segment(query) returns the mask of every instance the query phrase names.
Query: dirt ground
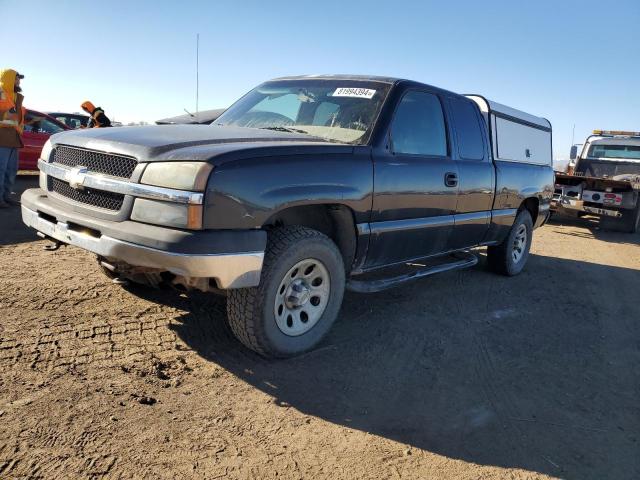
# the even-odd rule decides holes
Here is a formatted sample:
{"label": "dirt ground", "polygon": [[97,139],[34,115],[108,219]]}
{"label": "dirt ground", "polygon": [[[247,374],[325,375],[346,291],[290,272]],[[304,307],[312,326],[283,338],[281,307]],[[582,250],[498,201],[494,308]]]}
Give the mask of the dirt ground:
{"label": "dirt ground", "polygon": [[[537,231],[527,270],[516,279],[489,274],[483,262],[471,270],[443,274],[376,295],[347,294],[339,320],[319,349],[294,360],[268,362],[242,348],[225,327],[224,300],[214,296],[142,289],[132,293],[103,278],[90,255],[74,248],[43,252],[43,243],[21,225],[17,208],[0,212],[0,478],[421,478],[492,479],[497,478],[640,479],[640,236],[602,232],[585,222],[554,223]],[[33,181],[22,177],[21,188]]]}

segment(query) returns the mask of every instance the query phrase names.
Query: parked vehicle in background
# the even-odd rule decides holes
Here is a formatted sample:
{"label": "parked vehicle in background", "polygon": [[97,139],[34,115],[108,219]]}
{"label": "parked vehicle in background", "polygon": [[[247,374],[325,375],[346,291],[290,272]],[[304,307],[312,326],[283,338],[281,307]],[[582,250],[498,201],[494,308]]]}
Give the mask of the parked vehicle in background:
{"label": "parked vehicle in background", "polygon": [[600,218],[600,226],[604,229],[632,233],[637,232],[640,228],[640,132],[594,130],[592,135],[587,138],[578,156],[578,145],[572,146],[570,154],[571,162],[567,173],[556,173],[556,184],[552,209],[560,213],[582,216],[587,215],[594,215]]}
{"label": "parked vehicle in background", "polygon": [[207,110],[198,112],[194,114],[189,113],[182,115],[159,120],[155,123],[159,125],[176,124],[210,124],[220,116],[226,109],[214,109],[212,110]]}
{"label": "parked vehicle in background", "polygon": [[84,127],[87,127],[89,116],[79,113],[50,112],[48,114],[71,129],[76,129]]}
{"label": "parked vehicle in background", "polygon": [[22,137],[24,146],[19,152],[19,170],[38,170],[37,164],[43,147],[51,135],[62,132],[70,128],[47,114],[27,109],[25,117],[25,125]]}
{"label": "parked vehicle in background", "polygon": [[288,77],[264,83],[242,97],[210,126],[194,125],[135,127],[102,131],[82,130],[55,136],[42,152],[40,188],[28,190],[22,196],[23,221],[57,244],[73,244],[96,254],[103,272],[122,281],[228,293],[228,320],[234,333],[247,347],[267,357],[290,357],[314,347],[325,335],[338,315],[345,288],[360,292],[377,292],[429,274],[473,266],[479,261],[472,249],[486,245],[489,267],[503,275],[518,275],[527,262],[533,231],[547,220],[553,192],[550,122],[475,95],[467,97],[421,83],[396,78],[355,76]]}

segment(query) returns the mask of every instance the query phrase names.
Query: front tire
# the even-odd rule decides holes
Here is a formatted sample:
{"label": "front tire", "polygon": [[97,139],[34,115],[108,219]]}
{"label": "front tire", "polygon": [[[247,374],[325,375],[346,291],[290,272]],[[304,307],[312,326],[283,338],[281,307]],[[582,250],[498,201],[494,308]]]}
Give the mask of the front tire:
{"label": "front tire", "polygon": [[263,356],[271,358],[284,358],[294,356],[309,350],[316,346],[330,329],[338,314],[342,301],[345,285],[345,271],[342,257],[334,242],[322,233],[305,227],[294,226],[276,229],[270,233],[259,286],[245,289],[233,289],[229,291],[227,306],[228,322],[235,336],[247,347]]}
{"label": "front tire", "polygon": [[533,229],[533,222],[530,213],[526,210],[522,210],[518,214],[507,238],[500,245],[487,247],[487,257],[489,266],[494,272],[509,276],[514,276],[519,274],[523,269],[528,259],[532,239]]}

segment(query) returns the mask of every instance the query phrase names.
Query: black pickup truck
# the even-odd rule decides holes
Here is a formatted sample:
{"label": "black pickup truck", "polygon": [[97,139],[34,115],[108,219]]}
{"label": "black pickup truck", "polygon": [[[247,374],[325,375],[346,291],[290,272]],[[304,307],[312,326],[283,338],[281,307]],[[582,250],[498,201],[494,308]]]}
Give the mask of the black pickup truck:
{"label": "black pickup truck", "polygon": [[534,229],[546,221],[555,186],[551,160],[551,126],[548,121],[474,95],[464,96],[417,82],[392,78],[356,76],[305,76],[270,80],[246,94],[210,125],[153,126],[77,131],[54,135],[43,150],[39,163],[41,188],[26,191],[22,198],[23,221],[58,246],[66,243],[96,253],[101,270],[118,282],[132,282],[227,293],[228,321],[237,337],[249,348],[267,357],[291,357],[315,346],[329,330],[339,312],[345,288],[361,292],[375,292],[419,277],[478,263],[472,250],[486,245],[489,266],[500,274],[517,275],[526,263]]}

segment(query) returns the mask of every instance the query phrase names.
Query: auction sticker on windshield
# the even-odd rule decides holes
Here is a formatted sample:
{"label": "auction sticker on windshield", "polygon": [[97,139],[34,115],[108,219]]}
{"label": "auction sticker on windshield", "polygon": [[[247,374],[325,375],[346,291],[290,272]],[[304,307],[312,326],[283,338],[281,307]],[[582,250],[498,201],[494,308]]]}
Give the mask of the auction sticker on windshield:
{"label": "auction sticker on windshield", "polygon": [[350,88],[345,87],[341,88],[337,88],[333,93],[332,96],[337,97],[345,97],[364,98],[371,99],[376,92],[376,90],[363,88]]}

